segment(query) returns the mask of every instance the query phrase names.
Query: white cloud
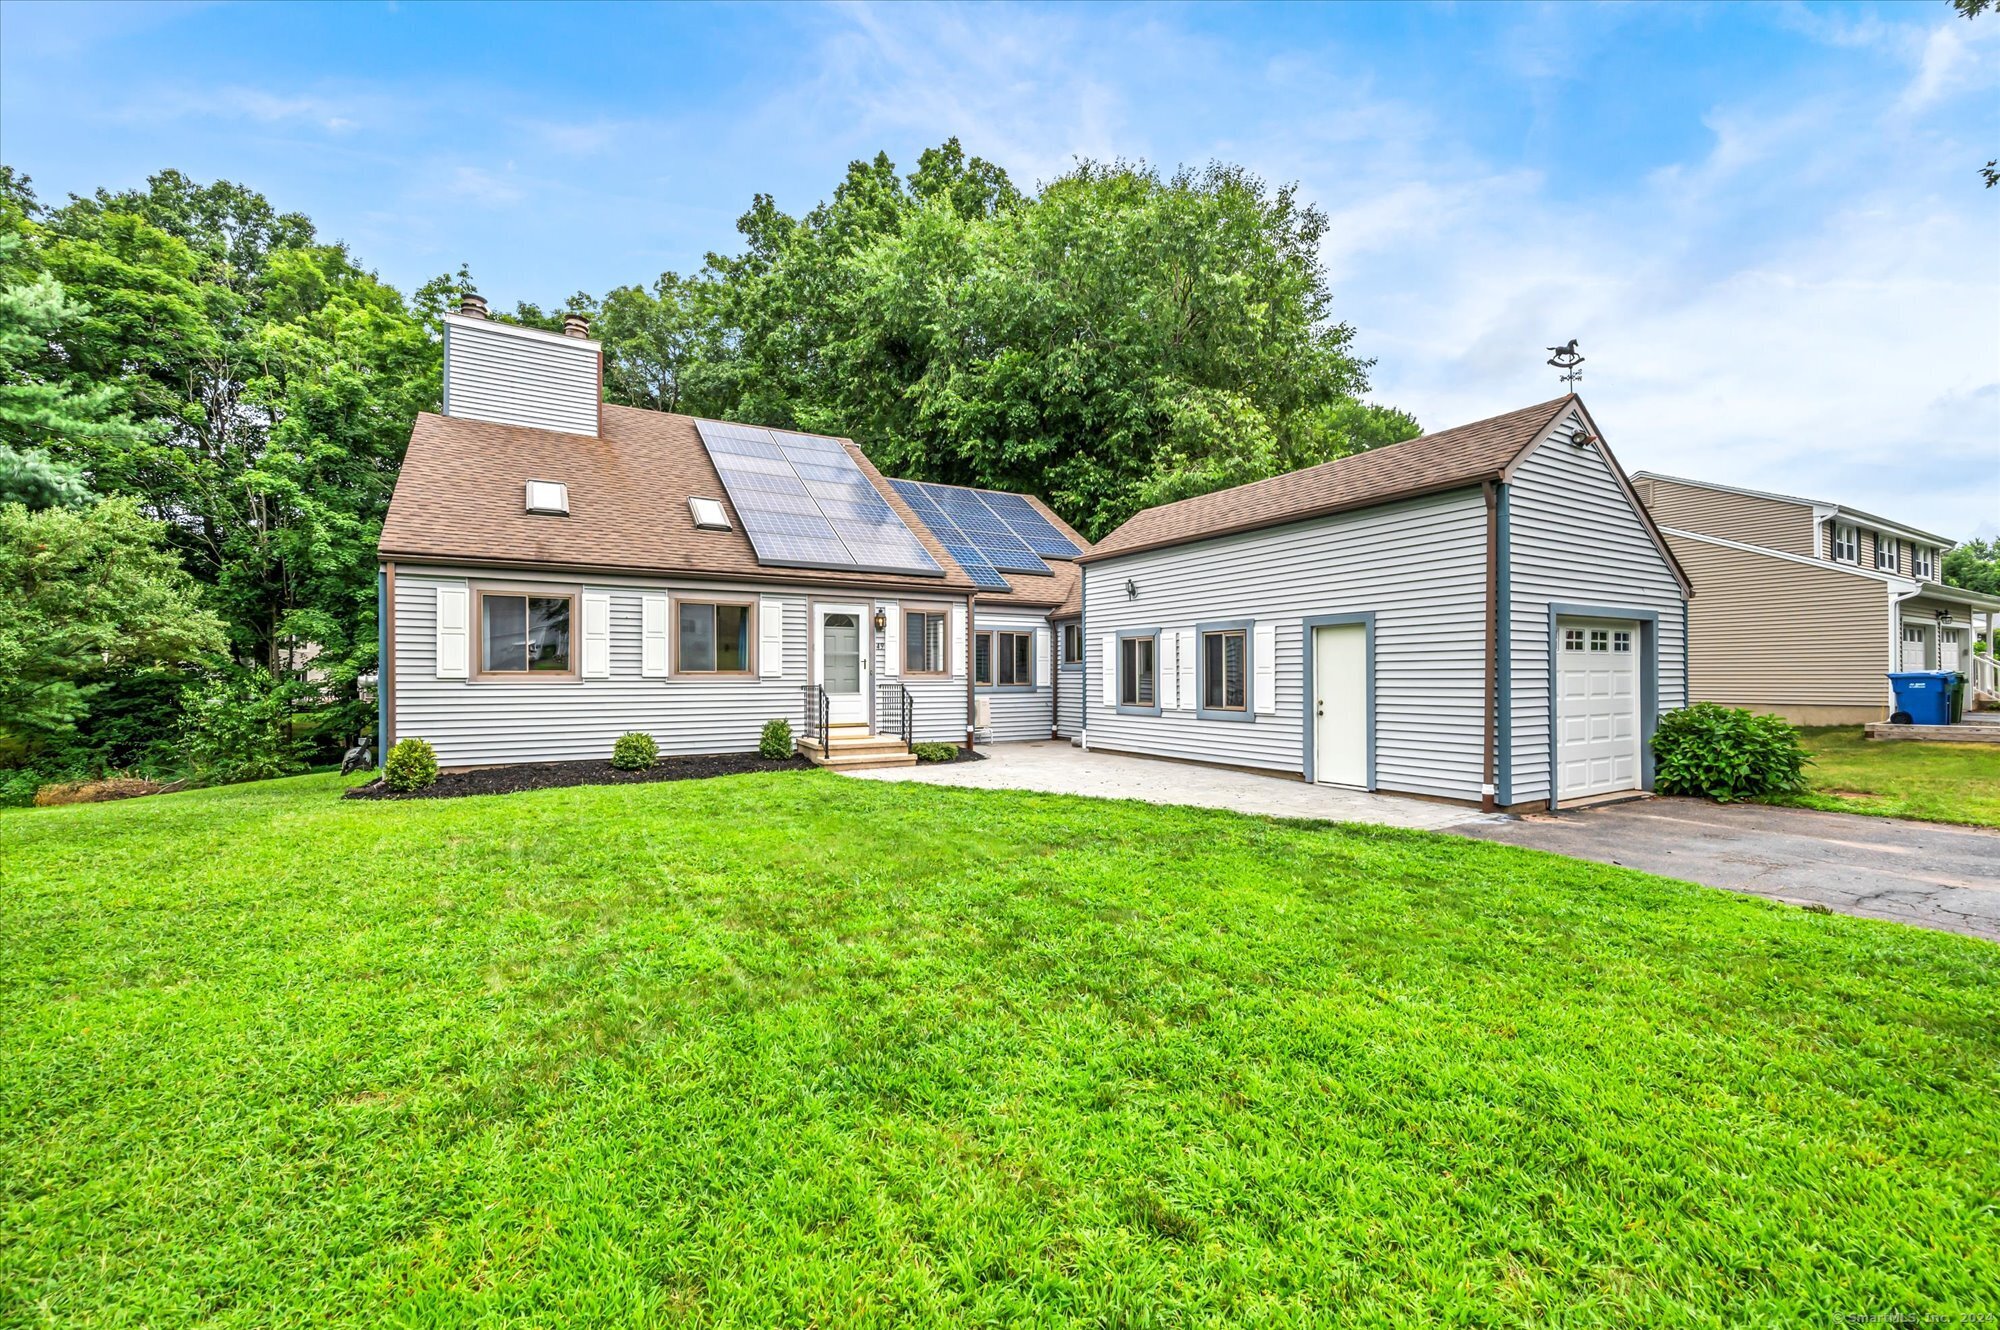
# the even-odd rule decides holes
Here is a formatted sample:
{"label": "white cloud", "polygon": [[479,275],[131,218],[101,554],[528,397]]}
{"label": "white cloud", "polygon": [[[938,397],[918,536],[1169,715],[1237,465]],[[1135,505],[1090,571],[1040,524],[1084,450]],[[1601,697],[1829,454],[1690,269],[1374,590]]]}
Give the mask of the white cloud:
{"label": "white cloud", "polygon": [[[1384,90],[1343,51],[1297,46],[1261,60],[1124,10],[846,9],[817,54],[822,76],[767,116],[865,144],[961,135],[1024,181],[1062,171],[1075,156],[1148,156],[1167,165],[1219,156],[1300,188],[1330,215],[1324,254],[1341,317],[1357,325],[1359,351],[1377,357],[1376,395],[1441,428],[1561,392],[1543,347],[1578,336],[1589,359],[1583,388],[1625,463],[1872,505],[1917,524],[1967,534],[2000,514],[2000,264],[1967,150],[1935,123],[1993,72],[1963,20],[1904,25],[1796,11],[1787,21],[1826,45],[1875,51],[1907,80],[1789,92],[1761,85],[1707,110],[1707,150],[1617,188],[1482,156],[1448,112]],[[1528,11],[1495,53],[1531,105],[1615,32],[1578,33],[1573,13]]]}

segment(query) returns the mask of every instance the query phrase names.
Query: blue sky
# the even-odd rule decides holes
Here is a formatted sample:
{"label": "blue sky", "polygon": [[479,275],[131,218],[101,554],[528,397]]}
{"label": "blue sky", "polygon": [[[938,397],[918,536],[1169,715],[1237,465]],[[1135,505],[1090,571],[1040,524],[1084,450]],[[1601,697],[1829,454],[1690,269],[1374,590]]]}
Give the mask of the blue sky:
{"label": "blue sky", "polygon": [[240,180],[301,211],[399,287],[467,262],[490,299],[551,301],[698,265],[706,250],[735,248],[734,221],[758,190],[797,212],[827,194],[848,160],[884,149],[902,166],[952,134],[1030,186],[1083,156],[1140,158],[1166,166],[1224,158],[1299,188],[1333,219],[1324,251],[1337,306],[1376,363],[1373,394],[1438,429],[1556,394],[1544,346],[1578,336],[1589,359],[1582,389],[1625,466],[1840,500],[1955,536],[2000,534],[2000,190],[1981,189],[1974,168],[2000,152],[2000,14],[1968,22],[1930,0],[1900,5],[1010,7],[870,6],[0,5],[0,158],[31,175],[43,197],[136,184],[161,167]]}

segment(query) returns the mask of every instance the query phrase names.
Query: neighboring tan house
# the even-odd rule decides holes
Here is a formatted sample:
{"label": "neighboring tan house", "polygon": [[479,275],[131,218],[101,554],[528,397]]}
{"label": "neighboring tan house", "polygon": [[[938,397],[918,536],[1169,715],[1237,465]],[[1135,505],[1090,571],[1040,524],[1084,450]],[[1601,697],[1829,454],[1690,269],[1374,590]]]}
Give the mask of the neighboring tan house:
{"label": "neighboring tan house", "polygon": [[[1953,542],[1942,536],[1839,504],[1642,472],[1631,479],[1695,586],[1690,623],[1690,698],[1773,713],[1799,724],[1851,724],[1886,719],[1892,708],[1888,671],[1945,669],[1975,673],[1972,640],[1980,621],[2000,611],[2000,599],[1940,583],[1941,560]],[[1977,671],[1990,690],[1989,663]]]}
{"label": "neighboring tan house", "polygon": [[474,296],[445,318],[443,412],[419,416],[380,539],[381,661],[378,728],[385,748],[406,735],[429,739],[446,767],[606,758],[620,733],[648,731],[667,755],[754,751],[766,721],[786,718],[811,752],[849,765],[908,760],[907,741],[971,742],[975,723],[996,738],[1049,738],[1055,727],[1059,673],[1051,613],[1075,599],[1075,556],[1088,544],[1035,498],[886,481],[852,441],[616,406],[601,402],[601,350],[577,315],[559,335],[490,320]]}
{"label": "neighboring tan house", "polygon": [[1081,556],[1088,746],[1291,773],[1310,781],[1526,809],[1652,787],[1651,736],[1660,713],[1684,705],[1686,582],[1580,399],[1571,396],[1266,480],[1141,511]]}

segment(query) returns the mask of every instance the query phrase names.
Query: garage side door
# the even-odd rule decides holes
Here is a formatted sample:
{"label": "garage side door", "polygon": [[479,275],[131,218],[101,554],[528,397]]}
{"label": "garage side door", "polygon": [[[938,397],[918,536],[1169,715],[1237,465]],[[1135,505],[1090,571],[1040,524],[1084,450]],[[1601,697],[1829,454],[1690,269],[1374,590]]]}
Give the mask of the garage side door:
{"label": "garage side door", "polygon": [[1639,700],[1639,627],[1633,622],[1562,617],[1558,622],[1558,799],[1569,800],[1639,788],[1641,783]]}

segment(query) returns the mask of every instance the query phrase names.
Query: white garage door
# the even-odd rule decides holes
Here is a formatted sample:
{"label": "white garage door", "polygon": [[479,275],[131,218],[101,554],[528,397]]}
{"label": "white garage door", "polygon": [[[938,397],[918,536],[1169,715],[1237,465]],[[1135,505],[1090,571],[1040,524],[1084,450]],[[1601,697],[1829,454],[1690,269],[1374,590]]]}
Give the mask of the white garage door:
{"label": "white garage door", "polygon": [[1641,787],[1639,703],[1639,625],[1626,621],[1565,618],[1558,620],[1558,799],[1569,800]]}

